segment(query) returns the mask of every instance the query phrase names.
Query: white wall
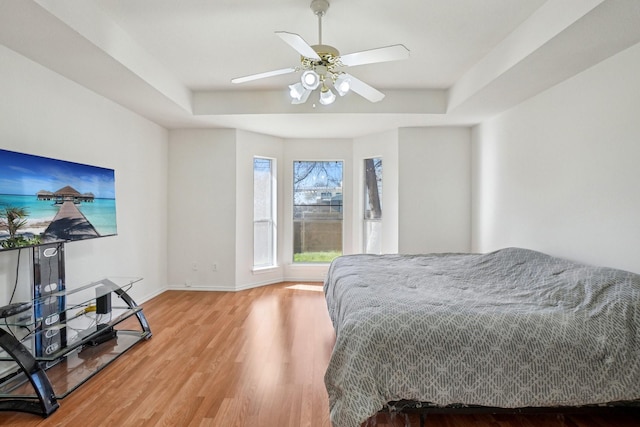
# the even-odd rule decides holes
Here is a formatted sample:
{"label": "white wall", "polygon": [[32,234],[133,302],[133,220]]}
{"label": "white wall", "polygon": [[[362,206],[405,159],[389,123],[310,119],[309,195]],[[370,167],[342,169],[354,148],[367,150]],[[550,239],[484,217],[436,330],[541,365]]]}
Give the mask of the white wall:
{"label": "white wall", "polygon": [[468,252],[471,246],[471,134],[469,128],[441,127],[431,128],[403,128],[399,130],[399,253]]}
{"label": "white wall", "polygon": [[[322,281],[329,265],[293,264],[292,188],[293,162],[297,160],[336,160],[344,162],[343,197],[345,201],[343,220],[343,249],[345,254],[362,252],[363,158],[383,157],[383,252],[445,252],[470,250],[470,130],[465,128],[421,128],[387,132],[356,139],[281,139],[239,130],[210,129],[170,130],[169,171],[169,282],[174,289],[238,290],[281,281]],[[253,177],[252,158],[257,155],[276,159],[278,167],[278,267],[263,271],[253,271]],[[217,271],[210,269],[216,263]]]}
{"label": "white wall", "polygon": [[[166,130],[0,45],[0,148],[31,154],[115,169],[118,236],[69,243],[65,245],[67,286],[71,288],[109,276],[140,276],[145,280],[132,288],[131,295],[139,303],[163,291],[167,284],[167,213],[166,196],[168,155],[167,150],[168,138]],[[16,251],[0,253],[0,301],[8,301],[15,278]],[[22,269],[20,280],[20,292],[26,293],[30,280],[27,267]],[[24,267],[29,258],[23,256]]]}
{"label": "white wall", "polygon": [[[229,129],[188,129],[170,131],[169,160],[168,216],[169,220],[169,283],[172,288],[235,290],[236,240],[236,131]],[[216,271],[211,268],[215,263]]]}
{"label": "white wall", "polygon": [[354,206],[352,242],[353,249],[357,252],[363,252],[363,231],[364,187],[364,159],[382,157],[382,218],[381,222],[382,228],[382,253],[398,253],[398,220],[399,216],[398,207],[399,190],[398,131],[396,130],[355,139],[353,143],[353,149],[354,173],[353,177],[354,187]]}
{"label": "white wall", "polygon": [[[293,230],[292,225],[292,165],[294,160],[341,160],[345,162],[343,182],[345,197],[353,196],[351,166],[353,147],[352,140],[286,140],[239,130],[225,129],[185,129],[170,131],[169,156],[169,282],[172,289],[213,290],[238,290],[285,280],[299,281],[323,279],[327,269],[327,265],[292,265]],[[253,271],[253,159],[256,155],[275,158],[278,164],[278,197],[279,201],[278,228],[279,247],[277,268],[258,272]],[[344,215],[345,253],[352,253],[352,207],[346,207]],[[216,264],[217,271],[211,269],[211,264]]]}
{"label": "white wall", "polygon": [[638,161],[640,157],[640,45],[636,45],[586,71],[479,126],[473,131],[474,202],[473,249],[484,252],[508,246],[521,246],[592,264],[615,267],[640,273],[640,169]]}

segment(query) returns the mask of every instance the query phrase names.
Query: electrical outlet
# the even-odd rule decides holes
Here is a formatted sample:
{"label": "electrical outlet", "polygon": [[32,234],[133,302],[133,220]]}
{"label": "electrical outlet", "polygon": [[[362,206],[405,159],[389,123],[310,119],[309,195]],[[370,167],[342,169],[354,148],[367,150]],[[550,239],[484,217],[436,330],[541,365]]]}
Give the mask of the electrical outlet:
{"label": "electrical outlet", "polygon": [[191,279],[190,281],[188,278],[185,282],[185,287],[191,287],[192,285]]}
{"label": "electrical outlet", "polygon": [[192,265],[192,269],[193,271],[197,271],[198,269],[198,265],[195,261]]}
{"label": "electrical outlet", "polygon": [[217,271],[217,264],[211,264],[211,267],[212,271]]}

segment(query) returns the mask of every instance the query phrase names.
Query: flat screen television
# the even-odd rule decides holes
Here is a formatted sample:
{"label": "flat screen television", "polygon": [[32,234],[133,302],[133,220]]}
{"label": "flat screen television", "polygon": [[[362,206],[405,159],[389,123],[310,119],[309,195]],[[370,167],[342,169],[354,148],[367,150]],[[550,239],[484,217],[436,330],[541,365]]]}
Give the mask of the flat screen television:
{"label": "flat screen television", "polygon": [[65,242],[117,235],[116,219],[115,170],[0,149],[0,251],[51,243]]}

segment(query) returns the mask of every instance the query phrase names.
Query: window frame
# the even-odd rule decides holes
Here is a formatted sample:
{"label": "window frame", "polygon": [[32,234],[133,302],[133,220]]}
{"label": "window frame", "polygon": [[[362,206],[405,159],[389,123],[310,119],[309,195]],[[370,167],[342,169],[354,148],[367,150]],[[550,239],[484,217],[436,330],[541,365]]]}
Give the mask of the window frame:
{"label": "window frame", "polygon": [[[277,267],[277,249],[278,245],[277,232],[277,215],[278,211],[277,196],[277,159],[263,156],[253,156],[253,199],[254,203],[253,224],[253,258],[252,256],[253,271],[269,269]],[[256,160],[268,161],[270,165],[269,176],[270,207],[269,212],[271,217],[256,219],[256,211],[255,207],[256,199]],[[270,253],[267,257],[268,261],[260,264],[256,264],[256,255],[257,251],[256,244],[256,222],[267,223],[270,236],[266,237],[270,247]]]}
{"label": "window frame", "polygon": [[[382,254],[382,249],[383,205],[383,198],[384,194],[383,189],[384,178],[383,169],[383,156],[376,156],[374,157],[368,157],[363,159],[363,196],[362,200],[363,204],[362,213],[362,252],[370,254]],[[375,172],[378,168],[375,163],[379,161],[380,176],[376,175],[376,190],[379,206],[379,212],[372,217],[369,207],[369,190],[368,181],[369,177],[368,172],[369,168],[367,164],[371,160]],[[370,233],[367,231],[373,226],[377,226],[378,240],[375,251],[370,251]]]}
{"label": "window frame", "polygon": [[[339,186],[334,187],[324,186],[321,185],[315,188],[317,198],[328,202],[327,206],[329,213],[340,212],[339,219],[332,220],[339,220],[339,250],[329,250],[328,253],[337,252],[341,255],[344,254],[345,242],[345,237],[344,228],[345,224],[344,209],[344,199],[343,195],[344,191],[345,169],[347,166],[346,161],[342,159],[295,159],[290,162],[291,168],[291,195],[290,199],[291,207],[291,242],[292,246],[290,262],[294,265],[298,266],[303,265],[325,265],[331,262],[327,260],[296,260],[296,255],[306,253],[305,251],[299,252],[296,251],[296,239],[304,240],[302,236],[298,235],[296,230],[298,226],[296,223],[301,221],[297,216],[296,210],[302,206],[313,206],[319,209],[321,205],[296,203],[296,197],[299,193],[296,182],[296,163],[308,163],[333,164],[340,164],[340,175]],[[325,193],[330,188],[335,189],[333,196],[327,199]],[[334,203],[333,200],[339,196],[339,203]]]}

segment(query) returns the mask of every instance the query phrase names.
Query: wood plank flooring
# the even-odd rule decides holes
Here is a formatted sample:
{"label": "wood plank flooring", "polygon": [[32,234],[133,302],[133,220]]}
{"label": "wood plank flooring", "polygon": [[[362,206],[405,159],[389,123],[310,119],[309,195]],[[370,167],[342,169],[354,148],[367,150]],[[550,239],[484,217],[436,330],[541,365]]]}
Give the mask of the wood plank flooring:
{"label": "wood plank flooring", "polygon": [[[194,426],[255,427],[330,427],[327,398],[323,378],[335,338],[319,283],[283,283],[235,293],[185,291],[168,291],[142,305],[154,337],[136,346],[60,402],[60,409],[45,419],[33,415],[11,412],[0,412],[0,425],[22,427],[73,426]],[[639,427],[637,415],[562,416],[554,415],[485,415],[428,415],[425,427]],[[419,426],[418,417],[380,415],[365,426]]]}

